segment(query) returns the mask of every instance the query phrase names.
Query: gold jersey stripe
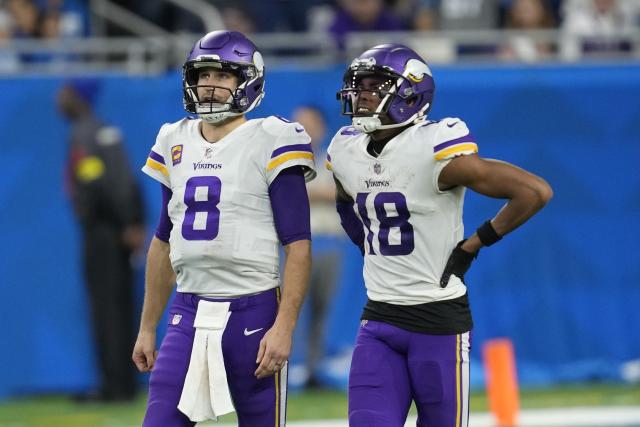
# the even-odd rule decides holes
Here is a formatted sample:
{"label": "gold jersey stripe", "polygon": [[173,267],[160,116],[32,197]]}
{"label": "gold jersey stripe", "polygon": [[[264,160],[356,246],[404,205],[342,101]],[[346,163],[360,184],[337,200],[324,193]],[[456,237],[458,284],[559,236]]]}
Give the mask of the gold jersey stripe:
{"label": "gold jersey stripe", "polygon": [[434,156],[436,160],[441,160],[452,154],[459,153],[467,151],[470,151],[474,153],[478,152],[477,144],[473,143],[463,143],[461,144],[457,144],[444,150],[439,152]]}
{"label": "gold jersey stripe", "polygon": [[164,175],[168,177],[169,175],[167,170],[165,166],[155,160],[151,158],[147,158],[146,165],[153,169],[158,171],[162,173]]}
{"label": "gold jersey stripe", "polygon": [[308,159],[313,161],[314,157],[313,153],[305,152],[290,152],[292,153],[287,153],[276,157],[270,161],[267,167],[267,170],[271,170],[275,168],[283,163],[293,159]]}

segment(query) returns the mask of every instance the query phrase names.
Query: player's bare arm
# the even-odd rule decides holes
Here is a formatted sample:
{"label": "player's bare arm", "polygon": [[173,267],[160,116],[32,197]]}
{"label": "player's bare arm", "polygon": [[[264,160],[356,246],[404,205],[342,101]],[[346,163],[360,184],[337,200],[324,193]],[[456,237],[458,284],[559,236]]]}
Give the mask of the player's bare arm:
{"label": "player's bare arm", "polygon": [[[545,180],[533,174],[506,162],[481,158],[476,155],[456,157],[443,169],[439,177],[439,185],[441,190],[447,189],[461,185],[471,189],[476,192],[494,198],[509,199],[505,205],[490,222],[498,236],[503,236],[517,228],[546,205],[551,198],[553,193],[551,188]],[[475,232],[461,247],[468,252],[475,252],[484,246]]]}
{"label": "player's bare arm", "polygon": [[307,288],[311,266],[311,242],[307,240],[299,240],[286,245],[284,249],[286,258],[284,267],[283,292],[277,316],[274,325],[265,335],[261,341],[256,361],[259,365],[255,372],[256,377],[263,378],[272,375],[283,367],[290,354],[292,342],[292,336],[298,316]]}
{"label": "player's bare arm", "polygon": [[132,358],[139,371],[146,372],[152,370],[157,357],[156,344],[156,329],[171,294],[176,277],[171,265],[169,255],[170,247],[168,243],[154,237],[151,242],[148,252],[146,268],[145,293],[140,328],[133,352]]}

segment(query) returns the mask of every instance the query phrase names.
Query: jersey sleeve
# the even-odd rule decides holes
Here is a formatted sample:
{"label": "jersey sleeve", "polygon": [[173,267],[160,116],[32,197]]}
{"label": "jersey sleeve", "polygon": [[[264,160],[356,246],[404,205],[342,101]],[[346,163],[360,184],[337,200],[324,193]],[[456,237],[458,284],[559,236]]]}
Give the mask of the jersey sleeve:
{"label": "jersey sleeve", "polygon": [[269,186],[278,175],[282,171],[293,166],[303,166],[305,177],[305,181],[308,182],[315,178],[316,174],[314,160],[314,155],[311,144],[311,139],[304,129],[299,123],[289,122],[283,119],[275,117],[269,117],[265,121],[263,126],[274,142],[270,147],[270,152],[268,156],[266,167],[266,175]]}
{"label": "jersey sleeve", "polygon": [[167,161],[171,161],[173,154],[167,151],[167,145],[165,141],[164,135],[167,125],[163,125],[158,134],[156,142],[152,148],[142,169],[143,172],[167,187],[171,188],[169,176],[169,172],[167,166]]}
{"label": "jersey sleeve", "polygon": [[[335,174],[333,163],[334,154],[336,154],[346,142],[344,139],[362,134],[351,126],[345,126],[338,130],[332,139],[327,150],[326,163],[322,166]],[[339,155],[336,156],[340,157]]]}
{"label": "jersey sleeve", "polygon": [[466,155],[473,154],[478,152],[478,147],[474,137],[470,132],[465,122],[458,118],[448,118],[440,121],[436,136],[436,140],[433,149],[433,154],[436,161],[445,161],[461,155]]}

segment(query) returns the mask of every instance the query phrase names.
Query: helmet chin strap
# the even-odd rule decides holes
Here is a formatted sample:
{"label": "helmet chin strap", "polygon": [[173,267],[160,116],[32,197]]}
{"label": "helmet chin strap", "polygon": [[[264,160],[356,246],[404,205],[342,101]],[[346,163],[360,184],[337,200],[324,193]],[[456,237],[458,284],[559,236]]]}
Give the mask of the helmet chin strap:
{"label": "helmet chin strap", "polygon": [[383,125],[379,117],[380,112],[376,112],[373,116],[367,117],[352,117],[352,123],[353,127],[360,132],[369,133],[375,132],[377,130],[389,129],[402,127],[424,117],[424,112],[429,108],[430,104],[428,102],[423,108],[406,120],[400,123],[395,123]]}
{"label": "helmet chin strap", "polygon": [[[264,92],[258,96],[256,98],[253,102],[245,111],[241,112],[225,111],[203,112],[202,113],[197,111],[201,107],[197,106],[196,109],[198,117],[204,121],[208,123],[214,124],[219,123],[230,118],[242,115],[252,110],[258,106],[264,96]],[[230,108],[230,104],[234,101],[233,95],[230,95],[225,106],[227,110]],[[247,86],[244,84],[240,86],[241,88]],[[206,107],[202,109],[207,110]],[[194,93],[191,91],[192,95]]]}
{"label": "helmet chin strap", "polygon": [[366,133],[370,133],[376,131],[382,125],[380,120],[377,114],[369,117],[352,117],[352,123],[353,127],[358,131]]}
{"label": "helmet chin strap", "polygon": [[[233,102],[233,97],[231,94],[224,105],[224,110],[216,111],[211,111],[211,107],[207,108],[199,105],[196,106],[196,111],[199,118],[208,123],[214,124],[219,123],[227,119],[236,116],[244,114],[242,113],[228,111],[230,108],[230,103]],[[203,112],[197,111],[199,110]]]}

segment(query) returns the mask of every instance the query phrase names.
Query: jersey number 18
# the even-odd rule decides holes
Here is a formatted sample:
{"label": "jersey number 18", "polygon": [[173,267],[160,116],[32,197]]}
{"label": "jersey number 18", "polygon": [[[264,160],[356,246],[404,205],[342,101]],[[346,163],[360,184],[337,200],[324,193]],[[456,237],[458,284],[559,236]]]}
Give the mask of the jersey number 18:
{"label": "jersey number 18", "polygon": [[[387,256],[409,255],[414,249],[414,233],[413,226],[409,223],[410,213],[408,209],[405,196],[399,192],[382,192],[376,194],[372,204],[379,224],[378,238],[380,254]],[[358,193],[356,199],[359,214],[367,231],[367,238],[370,256],[376,254],[373,247],[373,241],[374,233],[372,229],[366,202],[368,197],[372,193]],[[389,240],[389,236],[391,228],[399,228],[400,234],[400,244],[391,244]],[[394,205],[397,215],[391,216],[388,213],[385,205]]]}

